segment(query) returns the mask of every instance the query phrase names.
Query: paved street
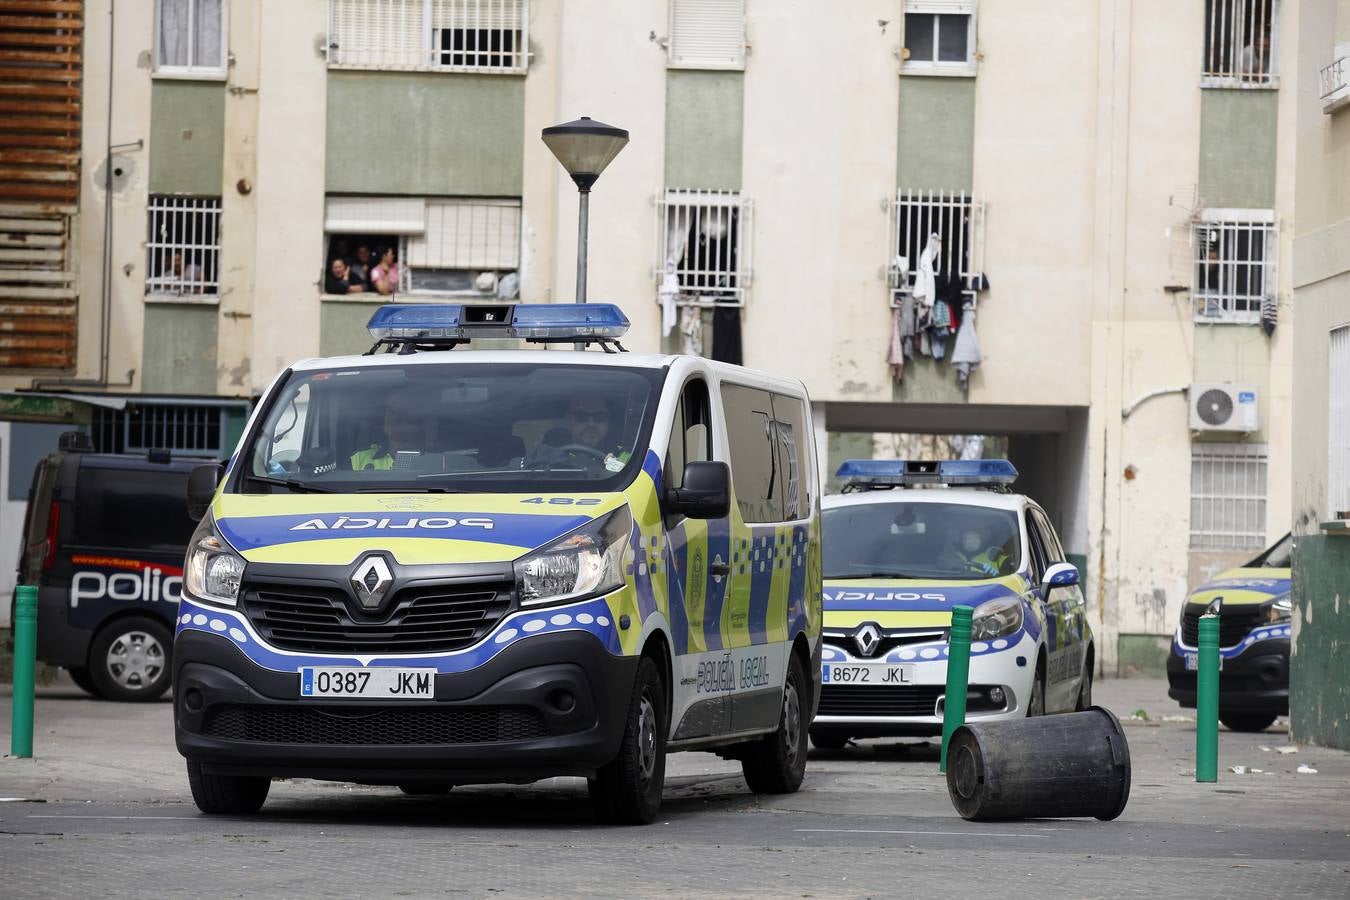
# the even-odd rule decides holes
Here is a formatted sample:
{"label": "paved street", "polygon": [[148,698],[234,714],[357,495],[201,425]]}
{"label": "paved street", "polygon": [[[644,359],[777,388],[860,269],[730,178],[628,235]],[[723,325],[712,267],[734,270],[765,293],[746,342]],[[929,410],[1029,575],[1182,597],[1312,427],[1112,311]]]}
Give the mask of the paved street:
{"label": "paved street", "polygon": [[[1200,787],[1190,778],[1194,723],[1179,720],[1160,680],[1114,681],[1098,685],[1098,699],[1125,718],[1141,710],[1149,717],[1127,720],[1135,775],[1130,804],[1118,821],[1058,820],[992,824],[965,823],[951,809],[932,743],[871,741],[836,753],[813,752],[806,785],[796,796],[757,798],[747,793],[737,767],[702,753],[673,756],[662,817],[647,828],[603,828],[593,825],[582,782],[566,778],[525,788],[466,788],[441,798],[407,798],[393,789],[296,782],[277,783],[262,814],[253,819],[207,818],[196,813],[172,739],[169,703],[135,706],[92,701],[64,680],[40,692],[36,759],[0,761],[0,796],[21,799],[0,804],[0,870],[6,897],[64,897],[93,889],[115,896],[415,896],[774,895],[804,897],[876,896],[997,888],[1003,896],[1343,896],[1350,879],[1350,754],[1308,747],[1282,755],[1287,736],[1275,728],[1262,735],[1222,734],[1220,784]],[[1261,774],[1232,774],[1231,764],[1263,769]],[[5,694],[1,711],[7,732],[10,698]]]}

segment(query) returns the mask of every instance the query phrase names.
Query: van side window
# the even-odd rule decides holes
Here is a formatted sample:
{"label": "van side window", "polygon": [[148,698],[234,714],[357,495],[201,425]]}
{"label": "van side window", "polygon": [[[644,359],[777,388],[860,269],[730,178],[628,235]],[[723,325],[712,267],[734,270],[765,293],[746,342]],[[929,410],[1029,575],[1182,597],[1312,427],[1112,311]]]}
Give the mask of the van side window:
{"label": "van side window", "polygon": [[730,449],[733,488],[743,520],[748,523],[780,521],[782,517],[782,489],[778,482],[771,399],[768,391],[724,383],[721,390]]}
{"label": "van side window", "polygon": [[685,464],[692,461],[707,461],[712,459],[710,438],[711,430],[709,399],[706,383],[701,379],[693,379],[684,386],[676,411],[664,466],[664,479],[668,487],[682,487]]}
{"label": "van side window", "polygon": [[1048,565],[1046,551],[1044,547],[1039,529],[1032,512],[1029,508],[1025,519],[1027,529],[1029,549],[1030,569],[1031,579],[1034,585],[1038,585],[1043,577]]}
{"label": "van side window", "polygon": [[1066,561],[1065,557],[1054,530],[1050,525],[1046,516],[1042,511],[1034,508],[1030,510],[1040,536],[1040,540],[1044,550],[1047,565]]}
{"label": "van side window", "polygon": [[75,545],[135,550],[183,550],[197,525],[188,515],[185,501],[188,470],[152,471],[104,468],[85,465],[80,468],[76,484]]}
{"label": "van side window", "polygon": [[784,518],[790,520],[804,518],[809,514],[812,500],[809,489],[811,480],[805,468],[810,464],[806,441],[807,423],[801,399],[774,393],[772,400],[779,478],[783,500]]}

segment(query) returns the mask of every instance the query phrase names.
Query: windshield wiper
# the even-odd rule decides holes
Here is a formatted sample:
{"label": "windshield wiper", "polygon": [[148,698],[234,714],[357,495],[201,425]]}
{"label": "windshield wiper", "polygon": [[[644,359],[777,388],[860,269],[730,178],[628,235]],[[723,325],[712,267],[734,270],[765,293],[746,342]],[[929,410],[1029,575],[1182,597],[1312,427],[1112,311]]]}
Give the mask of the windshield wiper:
{"label": "windshield wiper", "polygon": [[825,574],[823,578],[831,580],[842,580],[872,578],[920,579],[934,576],[924,576],[911,573],[892,571],[874,571],[859,573],[852,572],[845,574]]}
{"label": "windshield wiper", "polygon": [[465,492],[443,487],[422,487],[395,487],[363,488],[355,491],[355,493],[373,493],[390,494],[413,493],[434,493],[449,494]]}
{"label": "windshield wiper", "polygon": [[296,493],[334,493],[333,489],[293,479],[284,479],[250,473],[247,477],[251,480],[261,483],[285,487]]}

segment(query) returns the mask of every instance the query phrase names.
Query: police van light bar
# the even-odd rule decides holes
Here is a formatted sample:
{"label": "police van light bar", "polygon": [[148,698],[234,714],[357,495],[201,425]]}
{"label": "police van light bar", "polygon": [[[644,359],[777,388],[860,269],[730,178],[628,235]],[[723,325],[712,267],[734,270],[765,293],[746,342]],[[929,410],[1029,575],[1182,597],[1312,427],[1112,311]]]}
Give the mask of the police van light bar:
{"label": "police van light bar", "polygon": [[1017,470],[1008,460],[983,459],[975,460],[914,461],[896,460],[846,460],[835,474],[852,484],[901,486],[921,484],[976,485],[1012,484],[1018,476]]}
{"label": "police van light bar", "polygon": [[392,304],[379,307],[368,322],[368,331],[379,342],[464,342],[479,338],[516,338],[534,341],[614,341],[626,335],[630,321],[616,305],[605,303],[561,304],[470,305],[466,304]]}

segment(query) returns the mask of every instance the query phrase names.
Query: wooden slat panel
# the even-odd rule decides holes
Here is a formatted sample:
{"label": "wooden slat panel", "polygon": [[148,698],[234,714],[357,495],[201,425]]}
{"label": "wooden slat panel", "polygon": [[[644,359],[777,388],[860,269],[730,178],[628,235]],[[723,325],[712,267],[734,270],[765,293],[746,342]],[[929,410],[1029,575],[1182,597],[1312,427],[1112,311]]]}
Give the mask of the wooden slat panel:
{"label": "wooden slat panel", "polygon": [[0,243],[0,263],[48,263],[59,264],[64,261],[65,255],[63,249],[45,249],[35,248],[9,249]]}
{"label": "wooden slat panel", "polygon": [[78,102],[63,102],[59,101],[45,102],[40,100],[19,98],[21,99],[0,99],[0,113],[16,113],[22,115],[35,115],[39,114],[65,116],[79,114],[80,106]]}
{"label": "wooden slat panel", "polygon": [[0,80],[0,96],[9,97],[64,98],[79,100],[81,95],[80,88],[74,85],[58,84],[21,84]]}
{"label": "wooden slat panel", "polygon": [[[75,334],[76,323],[73,317],[46,315],[41,312],[29,312],[19,317],[7,319],[0,318],[0,333],[33,334]],[[0,315],[13,314],[8,310],[0,306]],[[33,306],[22,309],[33,310]]]}
{"label": "wooden slat panel", "polygon": [[79,189],[77,184],[71,183],[66,185],[21,183],[9,182],[0,184],[0,195],[13,199],[25,199],[37,202],[61,202],[70,203],[78,200]]}
{"label": "wooden slat panel", "polygon": [[82,13],[84,4],[79,0],[0,0],[0,12],[9,13]]}
{"label": "wooden slat panel", "polygon": [[0,297],[9,291],[4,285],[17,283],[34,284],[62,284],[74,282],[74,272],[18,268],[0,267]]}
{"label": "wooden slat panel", "polygon": [[13,150],[0,148],[0,167],[11,167],[21,165],[33,165],[55,167],[62,167],[68,170],[75,170],[78,166],[80,158],[80,153],[52,150]]}
{"label": "wooden slat panel", "polygon": [[0,47],[0,62],[34,62],[59,63],[67,65],[78,66],[81,60],[81,55],[77,49],[69,52],[48,52],[12,49],[7,47]]}
{"label": "wooden slat panel", "polygon": [[0,133],[0,147],[23,147],[61,149],[78,149],[81,141],[76,136],[56,134],[10,134]]}
{"label": "wooden slat panel", "polygon": [[35,118],[26,118],[21,121],[15,118],[0,118],[0,129],[21,127],[30,132],[44,131],[67,132],[78,129],[79,121],[73,116],[67,119],[47,117]]}
{"label": "wooden slat panel", "polygon": [[0,232],[0,248],[55,249],[59,250],[64,248],[64,237],[60,235],[34,234],[19,234],[8,232]]}
{"label": "wooden slat panel", "polygon": [[69,69],[9,66],[0,68],[0,81],[6,82],[15,81],[46,82],[79,82],[82,73],[77,69]]}
{"label": "wooden slat panel", "polygon": [[[39,219],[30,219],[14,217],[0,218],[0,232],[57,234],[63,235],[65,231],[64,225],[59,221]],[[4,212],[12,214],[12,209]]]}
{"label": "wooden slat panel", "polygon": [[81,28],[83,23],[81,18],[74,16],[61,17],[57,19],[46,16],[25,16],[5,14],[0,14],[0,29],[22,29],[49,30],[54,27],[54,23],[59,23],[61,28],[76,29]]}
{"label": "wooden slat panel", "polygon": [[74,300],[76,296],[76,290],[68,288],[13,287],[5,285],[0,285],[0,309],[6,300]]}
{"label": "wooden slat panel", "polygon": [[0,167],[0,181],[7,181],[70,182],[77,180],[77,176],[75,172],[68,170],[51,170],[28,167]]}
{"label": "wooden slat panel", "polygon": [[0,351],[7,350],[74,350],[74,336],[22,335],[10,336],[0,331]]}
{"label": "wooden slat panel", "polygon": [[67,369],[73,367],[73,347],[72,350],[62,353],[12,352],[0,352],[0,369],[7,368],[34,369]]}
{"label": "wooden slat panel", "polygon": [[50,323],[51,329],[66,328],[65,322],[69,322],[70,328],[74,329],[76,308],[70,303],[22,303],[10,301],[0,297],[0,322],[6,321],[17,327],[19,323],[34,322]]}

